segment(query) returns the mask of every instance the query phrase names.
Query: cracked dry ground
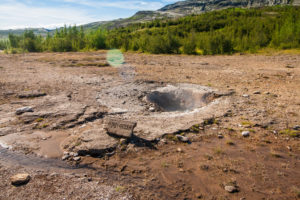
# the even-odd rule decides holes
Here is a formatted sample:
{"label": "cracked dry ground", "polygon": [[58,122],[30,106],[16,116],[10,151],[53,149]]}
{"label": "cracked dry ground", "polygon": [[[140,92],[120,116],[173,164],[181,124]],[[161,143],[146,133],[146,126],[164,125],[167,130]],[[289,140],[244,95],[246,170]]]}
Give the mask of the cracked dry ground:
{"label": "cracked dry ground", "polygon": [[[299,155],[300,150],[298,125],[300,124],[300,55],[272,55],[196,56],[125,54],[126,63],[135,69],[135,83],[191,83],[211,87],[224,91],[234,91],[230,107],[224,115],[215,117],[195,126],[183,133],[192,143],[180,143],[173,135],[167,135],[159,142],[151,143],[152,147],[116,142],[115,152],[108,152],[100,157],[82,156],[80,161],[60,161],[67,139],[79,133],[92,130],[97,134],[97,129],[103,122],[103,116],[107,114],[108,108],[99,104],[99,93],[103,90],[119,84],[123,81],[117,68],[106,66],[106,51],[87,53],[48,53],[13,55],[0,54],[0,144],[4,146],[11,145],[12,150],[0,149],[0,199],[231,199],[298,199],[300,195]],[[29,183],[16,188],[10,184],[10,176],[22,172],[30,173],[31,179]],[[35,112],[15,115],[16,108],[31,106]],[[239,190],[235,193],[227,193],[224,186],[234,186]],[[19,98],[29,93],[38,93],[47,95],[28,96],[30,98]],[[242,131],[250,131],[250,137],[241,136]]]}

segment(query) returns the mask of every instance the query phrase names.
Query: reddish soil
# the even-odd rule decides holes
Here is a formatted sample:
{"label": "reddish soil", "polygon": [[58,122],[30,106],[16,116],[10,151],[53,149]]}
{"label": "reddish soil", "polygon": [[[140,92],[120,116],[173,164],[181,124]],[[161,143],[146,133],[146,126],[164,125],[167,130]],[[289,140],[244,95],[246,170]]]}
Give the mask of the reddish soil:
{"label": "reddish soil", "polygon": [[[14,157],[5,159],[0,152],[0,199],[123,199],[195,199],[300,199],[300,154],[299,131],[296,126],[300,124],[300,55],[274,55],[270,56],[258,55],[208,56],[150,55],[126,53],[125,56],[126,64],[131,65],[136,71],[135,81],[174,83],[192,83],[211,87],[221,90],[234,90],[232,106],[224,116],[219,117],[184,134],[192,140],[190,144],[180,142],[171,134],[163,138],[165,142],[153,143],[154,149],[129,144],[123,149],[117,149],[115,155],[98,158],[82,155],[80,165],[88,164],[88,168],[79,170],[65,169],[59,170],[55,167],[47,169],[43,164],[27,165],[14,161]],[[38,109],[49,106],[51,102],[41,104],[40,97],[24,101],[18,98],[18,94],[28,91],[42,91],[51,96],[57,96],[57,105],[65,103],[64,97],[60,99],[60,95],[72,93],[72,102],[76,102],[74,109],[80,110],[78,103],[97,108],[96,97],[98,92],[104,87],[121,79],[117,68],[106,66],[105,51],[86,53],[50,53],[11,55],[0,54],[0,110],[2,114],[0,118],[0,128],[4,130],[12,128],[12,132],[6,131],[0,139],[10,137],[15,150],[27,153],[33,153],[51,157],[61,156],[63,150],[59,148],[64,139],[82,128],[86,129],[102,122],[100,118],[86,123],[84,127],[77,125],[51,130],[51,126],[58,123],[59,118],[53,117],[45,118],[45,121],[26,124],[21,120],[16,120],[10,115],[4,113],[14,112],[18,106],[26,106],[29,101]],[[9,176],[26,171],[33,177],[28,184],[20,187],[14,187],[10,184]],[[230,194],[223,188],[230,185],[236,187],[238,191]],[[242,137],[242,131],[250,131],[250,137]],[[38,129],[42,137],[38,133],[30,134]],[[29,143],[20,143],[24,139]],[[55,152],[50,150],[56,148]]]}

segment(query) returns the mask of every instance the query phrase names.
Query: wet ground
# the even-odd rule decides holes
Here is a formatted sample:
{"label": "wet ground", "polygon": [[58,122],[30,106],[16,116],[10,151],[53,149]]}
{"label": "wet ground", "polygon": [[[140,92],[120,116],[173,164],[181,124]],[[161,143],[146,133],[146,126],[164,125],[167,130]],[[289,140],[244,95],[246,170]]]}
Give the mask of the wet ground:
{"label": "wet ground", "polygon": [[[0,194],[1,199],[140,199],[297,199],[300,194],[299,153],[300,149],[299,138],[300,82],[300,57],[296,55],[257,56],[253,55],[237,56],[181,56],[130,54],[125,54],[125,63],[120,67],[110,66],[106,59],[106,52],[94,52],[90,53],[54,53],[9,55],[1,54],[0,67],[0,141],[1,147],[0,154],[1,188],[6,192]],[[106,134],[103,123],[107,117],[115,117],[138,122],[132,138],[124,139]],[[27,185],[15,188],[10,186],[9,176],[26,171],[33,177]],[[225,190],[225,186],[232,186],[238,191],[230,194]],[[31,108],[23,113],[16,113],[16,110],[26,107]],[[242,132],[248,132],[249,137],[243,137]]]}

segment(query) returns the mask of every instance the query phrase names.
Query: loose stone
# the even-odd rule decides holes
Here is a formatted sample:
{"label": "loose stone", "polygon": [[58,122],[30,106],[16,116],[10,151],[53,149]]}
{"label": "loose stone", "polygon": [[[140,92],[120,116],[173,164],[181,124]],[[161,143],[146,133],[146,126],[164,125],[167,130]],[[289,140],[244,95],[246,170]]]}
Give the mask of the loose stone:
{"label": "loose stone", "polygon": [[30,180],[30,175],[25,173],[23,174],[18,174],[11,177],[11,184],[17,186],[23,185],[28,183]]}
{"label": "loose stone", "polygon": [[242,134],[243,137],[249,137],[250,136],[250,132],[248,131],[243,131]]}

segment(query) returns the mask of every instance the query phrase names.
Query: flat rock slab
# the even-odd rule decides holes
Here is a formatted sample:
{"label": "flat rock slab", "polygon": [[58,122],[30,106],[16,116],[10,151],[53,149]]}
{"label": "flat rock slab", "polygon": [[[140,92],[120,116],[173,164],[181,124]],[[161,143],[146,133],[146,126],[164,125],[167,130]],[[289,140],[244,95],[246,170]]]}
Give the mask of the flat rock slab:
{"label": "flat rock slab", "polygon": [[112,134],[121,137],[129,138],[132,136],[134,128],[136,127],[137,123],[120,119],[121,118],[107,118],[105,121],[105,130],[110,134]]}
{"label": "flat rock slab", "polygon": [[13,129],[10,127],[2,127],[4,128],[0,128],[0,136],[4,136],[9,134],[13,132]]}
{"label": "flat rock slab", "polygon": [[21,94],[18,95],[19,98],[33,98],[45,96],[48,95],[44,92],[32,91],[28,91],[30,92],[25,92]]}
{"label": "flat rock slab", "polygon": [[33,108],[29,107],[21,107],[23,108],[18,108],[15,113],[17,114],[15,115],[20,115],[27,112],[34,112]]}
{"label": "flat rock slab", "polygon": [[96,154],[98,155],[104,153],[108,150],[112,148],[114,148],[119,144],[118,140],[106,134],[106,131],[102,128],[94,128],[96,129],[91,129],[83,132],[73,138],[68,145],[73,152],[76,152],[80,155],[90,154],[91,155]]}

